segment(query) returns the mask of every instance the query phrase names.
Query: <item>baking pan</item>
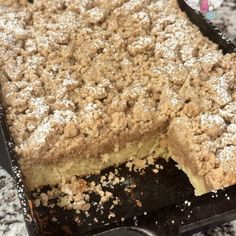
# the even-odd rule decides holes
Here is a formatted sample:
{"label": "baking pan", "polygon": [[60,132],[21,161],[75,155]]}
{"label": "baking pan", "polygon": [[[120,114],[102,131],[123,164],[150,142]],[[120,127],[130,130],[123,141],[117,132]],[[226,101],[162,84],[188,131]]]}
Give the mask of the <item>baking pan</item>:
{"label": "baking pan", "polygon": [[0,159],[0,165],[4,168],[13,176],[15,180],[19,198],[22,208],[22,212],[24,216],[25,223],[29,233],[29,236],[36,236],[40,235],[38,225],[33,214],[31,205],[31,201],[29,200],[30,194],[27,190],[24,184],[24,179],[23,181],[22,173],[20,169],[17,161],[17,157],[14,151],[14,144],[8,128],[6,120],[4,111],[1,105],[0,106],[0,154],[1,152]]}
{"label": "baking pan", "polygon": [[[0,162],[15,178],[20,200],[28,231],[30,236],[45,235],[95,235],[106,236],[125,235],[129,236],[154,235],[191,235],[196,232],[236,219],[236,186],[232,186],[228,188],[215,192],[211,192],[200,197],[194,197],[193,188],[185,174],[176,168],[175,164],[171,159],[168,163],[164,160],[160,159],[156,162],[165,168],[157,174],[153,173],[151,168],[147,168],[145,175],[133,172],[129,172],[125,165],[119,167],[120,176],[124,176],[126,180],[124,184],[116,185],[113,190],[113,194],[120,198],[122,204],[114,208],[115,218],[108,219],[110,203],[105,203],[103,209],[98,209],[96,205],[97,199],[96,195],[91,196],[91,202],[90,217],[85,217],[82,213],[79,224],[74,221],[76,215],[73,210],[63,210],[57,206],[52,209],[41,206],[37,208],[32,207],[31,200],[31,193],[27,192],[22,175],[17,162],[17,157],[14,151],[14,145],[7,126],[3,109],[0,113],[0,149],[1,153]],[[234,44],[228,40],[223,34],[199,13],[190,8],[183,0],[178,0],[179,4],[182,10],[186,12],[192,22],[197,25],[203,34],[211,40],[218,44],[224,53],[229,53],[236,52],[236,48]],[[124,191],[125,187],[130,185],[131,183],[137,186],[130,194]],[[87,176],[86,180],[99,182],[99,176]],[[102,171],[102,175],[107,174],[115,169],[111,167],[106,170]],[[138,199],[142,203],[142,207],[136,205],[134,201]],[[54,216],[58,221],[52,222]],[[96,224],[93,218],[97,218],[98,222]],[[120,221],[123,216],[125,221]]]}

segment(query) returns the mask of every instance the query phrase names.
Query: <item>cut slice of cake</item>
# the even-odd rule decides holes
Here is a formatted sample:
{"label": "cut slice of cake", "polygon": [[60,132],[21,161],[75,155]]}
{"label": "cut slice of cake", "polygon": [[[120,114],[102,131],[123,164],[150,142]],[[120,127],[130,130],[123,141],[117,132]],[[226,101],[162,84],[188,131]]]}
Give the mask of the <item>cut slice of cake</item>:
{"label": "cut slice of cake", "polygon": [[8,123],[15,142],[20,164],[29,190],[48,184],[57,184],[63,179],[69,179],[75,175],[79,176],[98,173],[109,166],[123,163],[130,159],[141,158],[153,155],[167,158],[171,156],[188,176],[198,195],[236,183],[236,119],[236,87],[236,54],[223,55],[216,45],[203,36],[181,11],[174,0],[117,0],[111,1],[37,0],[32,4],[15,5],[0,3],[0,23],[2,30],[0,37],[0,64],[2,100],[6,109]]}

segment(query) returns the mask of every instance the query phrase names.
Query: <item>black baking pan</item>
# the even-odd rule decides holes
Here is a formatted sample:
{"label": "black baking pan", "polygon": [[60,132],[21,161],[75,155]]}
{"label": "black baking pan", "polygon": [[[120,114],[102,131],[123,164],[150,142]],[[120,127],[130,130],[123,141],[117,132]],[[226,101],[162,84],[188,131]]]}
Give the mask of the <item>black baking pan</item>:
{"label": "black baking pan", "polygon": [[[29,235],[33,236],[42,235],[95,235],[106,236],[125,235],[129,236],[154,235],[174,235],[189,235],[232,220],[236,219],[236,186],[232,186],[228,188],[215,192],[211,192],[200,197],[194,197],[193,188],[185,174],[176,168],[176,164],[172,161],[159,160],[156,162],[164,167],[157,175],[152,172],[151,168],[147,168],[145,175],[133,172],[129,172],[127,168],[123,165],[119,167],[120,176],[124,176],[126,180],[124,184],[116,185],[112,191],[114,195],[120,198],[122,204],[114,208],[115,217],[111,219],[107,219],[110,207],[109,202],[104,204],[104,208],[98,209],[96,205],[97,199],[96,195],[91,197],[91,206],[90,217],[80,216],[81,224],[75,223],[75,212],[72,210],[63,210],[57,206],[52,209],[43,206],[36,208],[31,207],[31,193],[27,192],[22,175],[17,162],[17,157],[14,151],[14,146],[5,120],[4,111],[1,110],[0,138],[0,149],[1,153],[0,162],[15,178],[18,191]],[[192,22],[197,25],[203,34],[211,40],[218,44],[224,53],[229,53],[236,52],[236,46],[231,42],[215,27],[200,14],[189,7],[183,0],[178,0],[179,4],[182,10],[186,12]],[[125,192],[124,188],[132,183],[138,186],[130,193]],[[99,176],[87,176],[87,180],[99,181]],[[101,172],[102,176],[108,173],[114,168],[109,168]],[[134,203],[138,198],[142,203],[142,207],[138,206]],[[54,216],[57,220],[55,223],[51,220]],[[97,218],[98,222],[96,224],[93,218]],[[123,216],[125,221],[120,221]]]}

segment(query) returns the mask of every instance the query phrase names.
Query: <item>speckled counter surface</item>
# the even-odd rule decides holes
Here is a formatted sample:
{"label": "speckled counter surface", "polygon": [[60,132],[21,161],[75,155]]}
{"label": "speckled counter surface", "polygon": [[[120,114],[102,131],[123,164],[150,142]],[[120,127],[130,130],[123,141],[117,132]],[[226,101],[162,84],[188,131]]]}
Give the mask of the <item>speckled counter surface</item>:
{"label": "speckled counter surface", "polygon": [[236,45],[236,0],[225,0],[223,4],[216,10],[216,16],[214,20],[212,20],[212,21],[221,31],[225,33],[228,38],[230,38]]}
{"label": "speckled counter surface", "polygon": [[[16,190],[14,186],[14,181],[7,172],[0,167],[0,236],[24,236],[28,235],[26,230],[21,212],[20,204],[18,198]],[[216,18],[212,22],[217,25],[221,31],[225,33],[228,38],[230,38],[236,45],[236,0],[226,0],[221,7],[217,9],[216,14]],[[195,236],[236,236],[236,221],[232,222],[208,231],[196,234]]]}
{"label": "speckled counter surface", "polygon": [[0,236],[23,236],[28,235],[23,220],[23,215],[21,214],[21,210],[19,201],[16,189],[15,190],[14,182],[12,178],[5,170],[0,167]]}

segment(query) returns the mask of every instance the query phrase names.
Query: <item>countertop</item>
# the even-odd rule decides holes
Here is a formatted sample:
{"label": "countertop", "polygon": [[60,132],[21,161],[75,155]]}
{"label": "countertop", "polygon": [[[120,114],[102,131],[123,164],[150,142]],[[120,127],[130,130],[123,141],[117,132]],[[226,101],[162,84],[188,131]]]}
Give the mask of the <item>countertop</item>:
{"label": "countertop", "polygon": [[[0,236],[24,236],[28,235],[25,227],[18,197],[15,187],[14,181],[10,175],[0,166]],[[215,11],[216,15],[212,22],[217,25],[222,32],[236,44],[236,0],[225,0],[222,6]],[[236,236],[236,220],[234,221],[210,230],[207,232],[202,232],[194,235],[197,236],[214,236],[230,236],[228,235]]]}

